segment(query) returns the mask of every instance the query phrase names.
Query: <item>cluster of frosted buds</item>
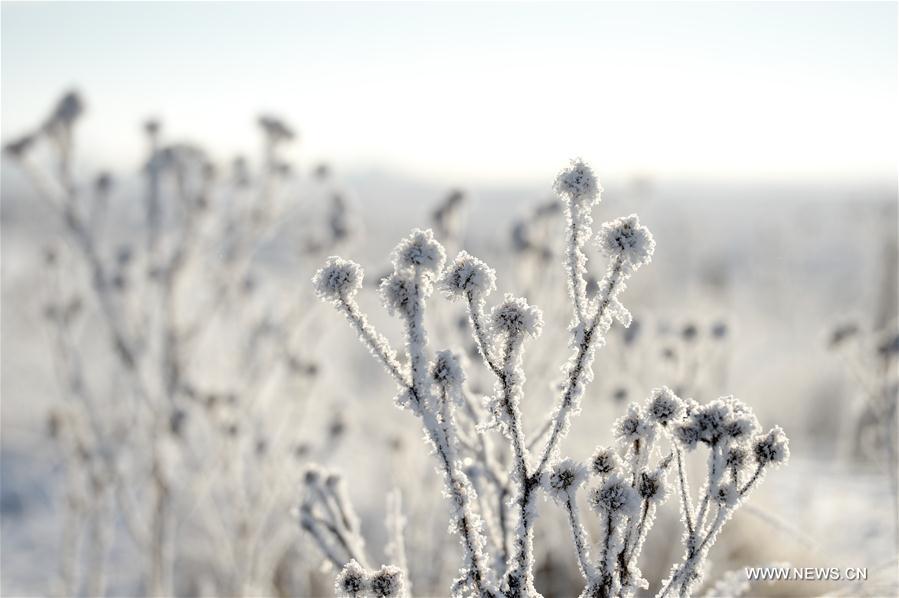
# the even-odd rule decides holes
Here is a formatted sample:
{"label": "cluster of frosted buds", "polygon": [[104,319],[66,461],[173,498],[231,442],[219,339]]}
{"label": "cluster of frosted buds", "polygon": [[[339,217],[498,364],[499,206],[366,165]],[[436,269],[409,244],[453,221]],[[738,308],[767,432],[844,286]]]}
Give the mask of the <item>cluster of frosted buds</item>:
{"label": "cluster of frosted buds", "polygon": [[757,419],[747,405],[732,397],[725,397],[710,402],[704,405],[699,405],[691,402],[685,410],[686,416],[675,427],[675,434],[685,449],[692,450],[700,442],[712,447],[747,442],[759,428]]}
{"label": "cluster of frosted buds", "polygon": [[359,522],[347,496],[342,479],[339,475],[316,466],[310,466],[304,474],[304,493],[297,511],[301,528],[311,536],[327,560],[335,567],[341,570],[347,562],[365,563],[364,544],[360,529]]}
{"label": "cluster of frosted buds", "polygon": [[398,598],[406,596],[405,581],[402,570],[395,566],[389,565],[383,565],[379,570],[369,571],[355,560],[351,560],[342,568],[335,581],[335,592],[338,597],[345,598]]}
{"label": "cluster of frosted buds", "polygon": [[[788,441],[781,428],[776,426],[767,433],[758,435],[759,425],[757,418],[746,404],[732,397],[724,397],[702,405],[689,401],[669,416],[671,395],[662,391],[654,411],[665,415],[665,425],[673,440],[678,468],[679,494],[683,519],[686,529],[686,550],[682,562],[674,566],[659,595],[666,596],[672,593],[688,595],[701,578],[703,561],[723,527],[744,498],[758,482],[768,468],[784,463],[789,455]],[[684,469],[683,451],[691,451],[701,444],[709,448],[708,468],[698,502],[695,507],[691,498]],[[749,472],[754,461],[754,471]]]}
{"label": "cluster of frosted buds", "polygon": [[[361,312],[352,296],[361,284],[361,273],[357,276],[357,268],[349,262],[334,257],[317,273],[313,281],[319,295],[337,306],[358,331],[362,341],[388,370],[401,389],[396,401],[401,408],[407,408],[422,420],[426,438],[438,458],[451,508],[450,527],[459,534],[463,549],[463,574],[454,587],[459,591],[466,588],[481,596],[492,596],[483,550],[485,539],[482,521],[476,509],[477,496],[458,454],[459,436],[452,409],[463,403],[462,392],[463,374],[457,359],[450,351],[438,352],[433,363],[429,357],[428,336],[424,326],[424,311],[435,282],[442,273],[441,286],[450,289],[452,274],[442,272],[445,260],[445,251],[430,231],[416,229],[398,244],[392,255],[394,271],[381,282],[380,293],[388,311],[402,320],[406,334],[407,365],[402,365],[385,337],[376,331]],[[460,256],[453,268],[465,270],[456,281],[457,293],[463,293],[473,301],[476,295],[481,301],[493,285],[493,273],[474,257],[466,260]]]}
{"label": "cluster of frosted buds", "polygon": [[648,585],[637,566],[637,559],[654,520],[656,511],[669,495],[666,475],[673,458],[670,454],[651,467],[649,461],[660,427],[667,425],[684,410],[682,401],[667,388],[654,389],[644,405],[632,404],[625,415],[616,422],[614,428],[618,447],[627,458],[626,465],[614,449],[598,447],[584,470],[597,477],[598,483],[589,491],[588,500],[591,509],[598,515],[601,525],[598,562],[591,561],[588,549],[591,543],[586,532],[580,524],[577,503],[561,489],[566,479],[579,480],[570,473],[583,471],[567,459],[552,468],[544,483],[547,493],[567,509],[582,574],[586,583],[582,596],[593,597],[629,596]]}
{"label": "cluster of frosted buds", "polygon": [[[686,404],[668,388],[655,389],[643,405],[633,405],[615,425],[618,451],[599,448],[587,465],[559,458],[556,452],[592,376],[593,359],[614,319],[629,327],[632,317],[618,299],[629,277],[652,258],[656,242],[634,215],[607,222],[599,233],[598,246],[609,259],[607,271],[587,300],[585,243],[592,235],[592,209],[599,199],[600,186],[588,165],[576,160],[557,177],[555,185],[566,213],[568,234],[565,264],[574,313],[571,335],[572,353],[565,367],[558,400],[540,436],[547,436],[538,458],[532,460],[524,435],[519,404],[523,394],[522,348],[526,337],[536,337],[543,327],[542,313],[522,298],[507,296],[486,315],[486,299],[495,287],[495,273],[484,262],[462,251],[444,271],[445,252],[430,231],[414,230],[393,252],[394,271],[383,280],[380,290],[387,309],[405,325],[407,359],[402,365],[385,337],[374,331],[353,299],[361,283],[361,271],[353,264],[333,257],[313,278],[317,293],[340,309],[401,388],[397,402],[421,418],[425,434],[439,461],[451,507],[451,528],[458,533],[463,549],[462,576],[452,585],[452,595],[471,594],[481,598],[538,596],[534,585],[533,527],[537,510],[535,498],[540,488],[567,512],[581,572],[586,582],[584,596],[630,596],[648,585],[636,565],[657,509],[670,493],[666,477],[671,464],[677,462],[680,494],[688,530],[688,556],[675,568],[665,593],[676,587],[688,593],[701,561],[728,514],[759,476],[740,486],[740,472],[752,455],[766,466],[784,460],[787,444],[777,432],[747,447],[758,426],[749,408],[730,397],[708,405]],[[444,350],[430,360],[423,313],[435,281],[449,298],[466,302],[471,332],[484,363],[496,377],[494,393],[488,399],[489,411],[511,447],[512,463],[503,503],[516,510],[516,523],[502,539],[493,538],[492,517],[484,527],[478,509],[484,501],[475,478],[468,475],[479,467],[463,464],[458,448],[474,451],[453,418],[456,404],[473,409],[461,396],[464,378],[456,356]],[[702,442],[712,448],[711,470],[700,510],[695,512],[689,499],[683,467],[683,449],[692,449]],[[598,561],[589,558],[590,541],[579,517],[575,493],[589,474],[599,478],[589,495],[589,504],[600,517],[603,533]],[[347,594],[369,586],[356,566],[337,582]],[[651,465],[655,444],[661,434],[672,441],[673,451]],[[486,567],[488,542],[502,554],[493,573]],[[732,480],[722,479],[731,470]]]}

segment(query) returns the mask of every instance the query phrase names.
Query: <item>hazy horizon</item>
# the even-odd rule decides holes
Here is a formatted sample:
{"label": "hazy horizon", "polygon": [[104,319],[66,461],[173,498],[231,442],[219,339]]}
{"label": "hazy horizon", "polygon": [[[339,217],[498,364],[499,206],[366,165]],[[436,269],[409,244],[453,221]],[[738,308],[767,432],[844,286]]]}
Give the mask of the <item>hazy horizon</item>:
{"label": "hazy horizon", "polygon": [[281,115],[301,132],[293,155],[303,160],[328,160],[345,172],[379,172],[450,184],[527,184],[549,180],[567,159],[578,154],[595,162],[606,177],[622,179],[643,174],[668,180],[872,183],[895,189],[897,157],[896,5],[891,3],[577,4],[310,3],[292,4],[26,4],[2,3],[2,140],[7,141],[39,123],[61,92],[75,86],[85,97],[89,109],[79,129],[80,156],[86,163],[131,169],[145,150],[138,123],[150,115],[162,117],[170,138],[196,140],[221,162],[259,149],[254,118],[263,111]]}

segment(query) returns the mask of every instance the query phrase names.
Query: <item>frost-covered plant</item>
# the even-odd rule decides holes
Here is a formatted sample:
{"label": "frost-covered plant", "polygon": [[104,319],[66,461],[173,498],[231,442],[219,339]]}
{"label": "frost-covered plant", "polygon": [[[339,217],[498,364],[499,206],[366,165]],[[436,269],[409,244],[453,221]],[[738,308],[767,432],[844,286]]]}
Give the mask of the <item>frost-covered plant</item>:
{"label": "frost-covered plant", "polygon": [[[453,596],[506,597],[539,596],[534,583],[534,529],[540,490],[566,511],[585,587],[582,596],[626,596],[648,586],[636,564],[659,505],[673,492],[680,497],[685,527],[683,560],[674,566],[659,595],[689,595],[700,577],[703,560],[725,522],[768,469],[787,460],[787,442],[779,427],[759,437],[757,422],[748,407],[730,396],[704,405],[684,401],[667,388],[656,389],[643,405],[635,404],[614,425],[617,447],[598,449],[588,463],[560,456],[558,448],[593,376],[593,359],[615,320],[629,327],[632,317],[620,300],[628,279],[652,258],[656,242],[635,214],[602,224],[595,243],[607,262],[605,274],[590,294],[586,291],[587,243],[593,235],[592,212],[602,190],[590,167],[578,159],[559,175],[554,186],[563,203],[567,229],[564,268],[574,315],[569,330],[571,353],[564,367],[555,405],[536,439],[526,442],[522,420],[525,375],[522,358],[526,346],[542,333],[543,314],[526,299],[508,294],[488,312],[487,300],[496,285],[495,272],[481,260],[463,251],[444,269],[445,252],[430,231],[414,230],[393,252],[393,271],[379,285],[386,310],[402,322],[405,332],[404,360],[364,316],[355,299],[363,281],[360,265],[333,256],[312,279],[317,294],[341,311],[398,385],[397,405],[418,417],[436,457],[449,502],[450,526],[462,543],[461,573],[450,588]],[[495,379],[493,392],[483,400],[488,418],[481,420],[479,407],[469,398],[463,366],[451,351],[431,351],[423,313],[436,285],[450,300],[464,303],[480,359]],[[337,590],[348,595],[366,587],[367,574],[349,549],[338,557],[320,542],[325,555],[340,571]],[[683,455],[702,445],[709,449],[708,470],[696,510],[690,497]],[[490,429],[496,429],[506,441],[511,458],[508,477],[494,466],[485,447]],[[600,521],[601,537],[594,544],[583,525],[577,501],[578,489],[592,479],[587,501]],[[456,414],[475,420],[478,439],[469,437]],[[667,478],[671,469],[678,471],[673,489]],[[662,439],[670,445],[660,452]]]}
{"label": "frost-covered plant", "polygon": [[[285,517],[294,493],[271,480],[291,478],[317,448],[332,449],[342,436],[342,420],[335,419],[324,438],[287,436],[277,426],[299,424],[302,402],[321,377],[312,341],[300,343],[285,332],[309,329],[308,306],[318,306],[309,292],[300,303],[272,289],[268,268],[260,268],[259,249],[275,239],[286,216],[295,208],[295,187],[303,181],[286,160],[287,145],[296,135],[286,123],[269,115],[259,119],[264,151],[257,165],[239,157],[229,172],[196,145],[172,141],[159,120],[144,123],[146,157],[139,171],[143,185],[134,198],[105,171],[86,181],[76,155],[78,126],[88,111],[80,95],[69,91],[34,130],[5,146],[4,153],[32,182],[38,207],[53,225],[53,242],[44,250],[41,269],[46,279],[44,313],[53,343],[51,355],[64,400],[49,413],[47,433],[58,449],[66,485],[58,587],[52,590],[62,595],[106,595],[111,547],[131,544],[142,558],[112,581],[132,593],[171,596],[201,584],[220,594],[275,593],[273,570],[298,548],[296,536],[285,531],[257,541],[277,517]],[[349,240],[346,205],[341,204],[314,240],[320,252]],[[319,172],[304,194],[336,193],[326,174]],[[212,550],[198,538],[214,539]]]}

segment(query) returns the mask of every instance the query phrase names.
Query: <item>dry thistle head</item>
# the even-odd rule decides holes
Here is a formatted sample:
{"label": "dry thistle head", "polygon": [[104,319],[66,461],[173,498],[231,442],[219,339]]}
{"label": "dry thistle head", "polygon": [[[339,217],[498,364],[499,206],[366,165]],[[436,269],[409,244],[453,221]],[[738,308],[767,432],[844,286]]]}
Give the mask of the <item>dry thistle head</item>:
{"label": "dry thistle head", "polygon": [[591,458],[591,472],[596,475],[603,477],[617,470],[621,467],[621,462],[618,456],[612,449],[603,447],[598,447]]}
{"label": "dry thistle head", "polygon": [[631,403],[628,408],[628,412],[614,423],[614,430],[616,438],[624,445],[629,445],[636,441],[651,442],[655,437],[655,426],[654,422],[648,419],[637,404]]}
{"label": "dry thistle head", "polygon": [[601,485],[592,491],[589,498],[590,505],[593,510],[602,515],[610,515],[614,517],[633,515],[639,509],[640,499],[637,493],[619,472],[608,476]]}
{"label": "dry thistle head", "polygon": [[453,262],[444,272],[439,281],[439,286],[449,298],[464,298],[470,294],[475,301],[482,299],[489,295],[495,288],[496,276],[494,270],[481,260],[463,251],[458,254]]}
{"label": "dry thistle head", "polygon": [[662,468],[649,472],[641,472],[638,478],[637,487],[637,491],[642,500],[648,501],[658,505],[664,502],[668,496],[669,492],[665,477],[665,472]]}
{"label": "dry thistle head", "polygon": [[415,280],[410,272],[405,270],[394,272],[384,279],[379,286],[379,291],[390,315],[398,314],[411,315],[415,307],[417,291]]}
{"label": "dry thistle head", "polygon": [[377,598],[395,598],[404,595],[404,578],[402,570],[395,566],[391,565],[383,565],[380,569],[372,574],[369,580],[369,585],[372,595]]}
{"label": "dry thistle head", "polygon": [[442,269],[446,259],[444,247],[435,239],[431,229],[423,230],[415,228],[408,237],[403,239],[395,249],[393,255],[393,262],[397,271],[408,269],[420,269],[434,276],[438,275]]}
{"label": "dry thistle head", "polygon": [[786,462],[789,457],[789,443],[787,438],[780,426],[775,426],[766,434],[757,438],[753,445],[753,452],[756,461],[760,466],[775,465],[780,465]]}
{"label": "dry thistle head", "polygon": [[350,298],[361,288],[363,276],[362,268],[357,263],[334,256],[330,256],[322,268],[317,271],[313,277],[313,284],[316,294],[324,300],[334,302]]}
{"label": "dry thistle head", "polygon": [[454,353],[448,350],[437,352],[431,371],[431,375],[433,379],[438,385],[450,387],[455,387],[463,384],[465,377],[464,371],[461,366],[459,359]]}
{"label": "dry thistle head", "polygon": [[604,223],[600,229],[597,239],[597,243],[602,253],[612,258],[620,258],[623,264],[628,266],[634,271],[641,266],[650,262],[655,248],[655,242],[651,233],[645,226],[640,225],[639,220],[636,213]]}
{"label": "dry thistle head", "polygon": [[729,481],[718,486],[714,495],[717,502],[724,507],[733,507],[737,506],[741,498],[739,489],[734,481]]}
{"label": "dry thistle head", "polygon": [[510,294],[506,294],[503,302],[494,307],[491,313],[491,323],[494,330],[498,333],[514,337],[525,335],[535,337],[540,334],[543,324],[542,313],[537,307],[529,305],[525,298],[517,298]]}
{"label": "dry thistle head", "polygon": [[591,206],[599,201],[602,189],[597,178],[590,167],[582,159],[573,159],[568,167],[560,172],[555,181],[554,190],[566,200],[582,205]]}
{"label": "dry thistle head", "polygon": [[663,386],[652,390],[647,407],[647,413],[650,419],[663,426],[666,426],[673,421],[679,420],[682,416],[684,412],[684,405],[682,400],[667,386]]}
{"label": "dry thistle head", "polygon": [[563,503],[575,494],[577,488],[587,479],[587,469],[585,465],[570,458],[565,458],[551,466],[543,479],[543,486],[548,495],[556,502]]}
{"label": "dry thistle head", "polygon": [[366,592],[368,585],[368,575],[365,569],[354,559],[346,564],[337,576],[335,580],[335,593],[338,597],[347,598],[363,598]]}

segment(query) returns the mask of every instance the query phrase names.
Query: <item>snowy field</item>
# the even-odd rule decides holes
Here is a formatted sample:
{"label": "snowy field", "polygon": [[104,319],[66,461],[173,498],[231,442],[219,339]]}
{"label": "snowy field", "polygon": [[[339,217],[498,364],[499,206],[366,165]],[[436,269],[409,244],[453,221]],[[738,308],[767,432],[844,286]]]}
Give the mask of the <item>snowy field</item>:
{"label": "snowy field", "polygon": [[[739,512],[710,555],[710,582],[731,568],[787,562],[795,566],[869,567],[871,582],[847,589],[840,583],[756,583],[752,595],[811,595],[840,590],[878,595],[894,585],[890,486],[880,454],[865,447],[865,404],[856,363],[877,339],[878,322],[895,322],[895,224],[895,190],[858,187],[713,185],[607,180],[597,220],[637,212],[656,237],[656,257],[626,294],[638,332],[629,340],[617,324],[597,358],[597,377],[563,447],[566,453],[586,459],[596,444],[608,444],[610,423],[624,412],[626,401],[644,398],[652,387],[670,385],[701,401],[731,393],[752,404],[763,425],[776,422],[790,434],[792,458],[788,467],[773,473],[744,510]],[[234,410],[233,421],[241,425],[232,447],[213,445],[193,419],[218,417],[191,404],[186,426],[201,454],[182,456],[171,483],[176,506],[173,584],[179,593],[219,595],[232,585],[229,549],[239,552],[241,542],[232,536],[240,519],[228,484],[273,484],[263,526],[278,526],[276,552],[257,559],[290,559],[290,579],[276,578],[261,565],[244,587],[315,595],[329,585],[318,556],[287,511],[300,497],[302,467],[313,461],[341,470],[375,555],[385,543],[386,494],[397,487],[404,496],[409,550],[433,554],[409,573],[424,596],[437,592],[453,568],[454,541],[447,535],[439,481],[412,417],[394,408],[392,386],[339,316],[310,297],[311,275],[323,257],[300,255],[303,244],[326,233],[330,215],[328,184],[300,174],[285,183],[284,196],[296,202],[254,259],[272,302],[304,312],[296,331],[286,330],[316,369],[312,380],[275,386],[263,398],[284,421],[255,406]],[[12,171],[3,178],[3,460],[3,595],[37,595],[61,591],[60,568],[75,545],[76,586],[87,592],[91,539],[89,510],[67,508],[67,495],[86,499],[73,476],[70,449],[48,437],[48,417],[74,400],[54,352],[53,327],[45,312],[59,292],[44,263],[46,246],[76,255],[62,240],[59,228]],[[545,310],[547,346],[528,358],[541,377],[529,378],[525,422],[550,409],[550,395],[540,392],[555,377],[568,318],[559,253],[563,244],[561,216],[548,216],[546,243],[554,255],[545,264],[516,243],[515,227],[553,196],[547,188],[469,189],[447,244],[481,255],[498,268],[499,290],[522,293]],[[424,183],[383,176],[361,175],[340,180],[340,187],[352,191],[352,234],[341,242],[340,253],[376,273],[385,271],[391,245],[414,226],[435,226],[433,214],[447,191]],[[548,595],[570,596],[578,582],[560,512],[549,512],[538,521],[538,588]],[[141,554],[112,507],[105,570],[110,594],[140,593],[147,583]],[[88,294],[86,313],[71,331],[93,385],[116,388],[119,366],[101,341],[103,325]],[[679,535],[676,508],[668,504],[644,553],[668,564],[677,556],[671,544]],[[127,187],[110,197],[109,238],[128,239],[135,192]],[[213,346],[200,350],[205,385],[239,385],[244,372],[231,371]],[[258,467],[251,452],[261,441],[286,453],[305,447],[296,464],[272,453],[265,471],[235,472],[234,467]],[[134,471],[131,499],[144,509],[146,475]],[[859,325],[858,334],[832,347],[833,331],[851,320]],[[668,567],[647,561],[642,567],[654,588]],[[397,324],[377,314],[374,319],[392,340],[400,340]],[[374,288],[365,286],[360,301],[371,313],[379,310]],[[71,272],[62,274],[63,285],[82,290],[74,257]],[[445,328],[442,338],[462,349],[465,338]],[[203,471],[211,480],[199,490],[190,471]],[[112,404],[133,399],[112,394],[98,399]],[[181,309],[190,312],[193,293],[185,291]],[[251,308],[237,305],[234,317],[251,317]],[[219,323],[217,339],[227,339],[227,323]]]}

